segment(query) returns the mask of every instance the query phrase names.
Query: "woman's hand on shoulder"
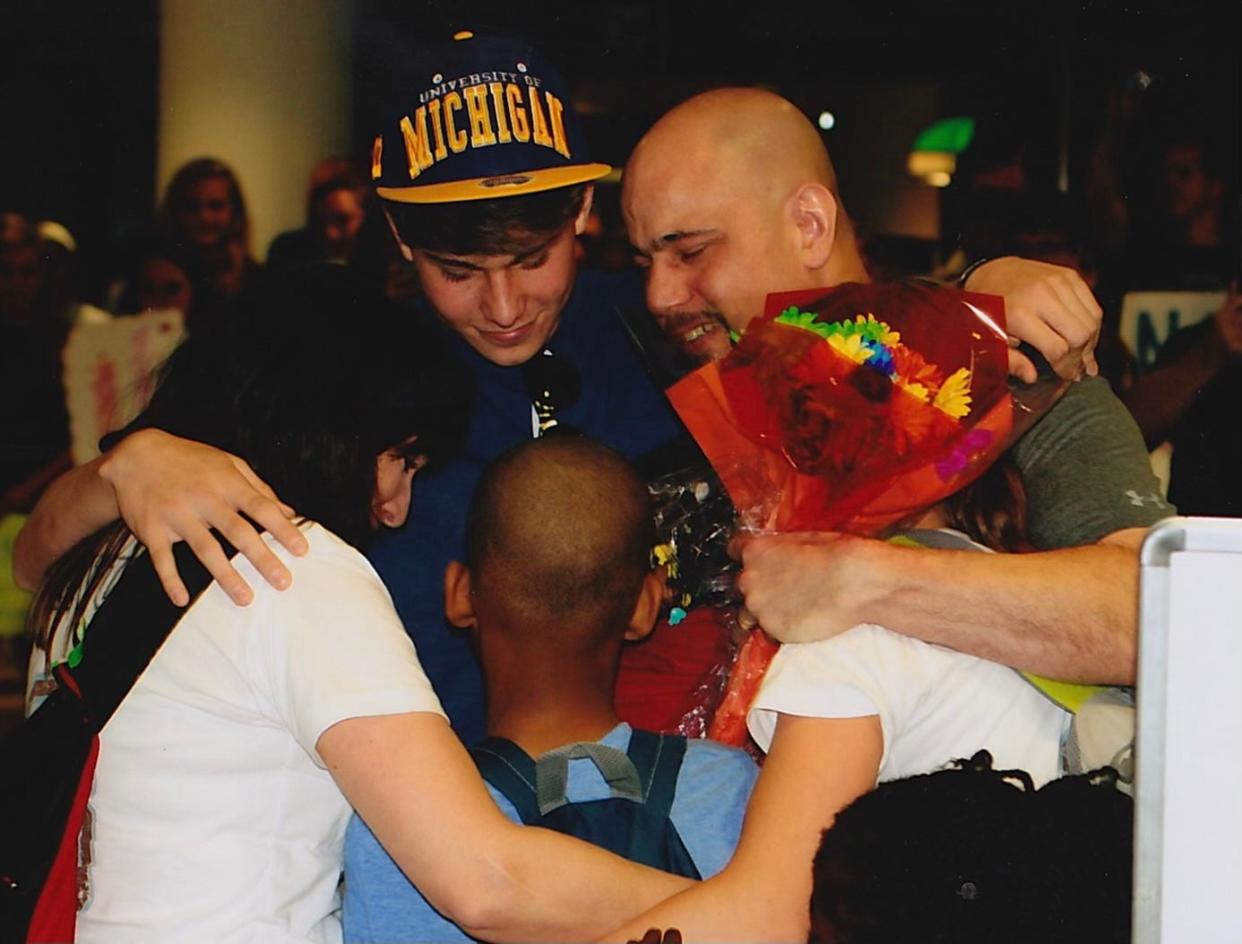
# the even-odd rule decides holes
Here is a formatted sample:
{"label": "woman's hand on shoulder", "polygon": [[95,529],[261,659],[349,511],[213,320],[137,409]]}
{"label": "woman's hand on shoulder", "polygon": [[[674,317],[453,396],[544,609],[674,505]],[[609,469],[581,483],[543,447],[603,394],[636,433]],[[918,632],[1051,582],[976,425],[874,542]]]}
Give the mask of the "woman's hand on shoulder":
{"label": "woman's hand on shoulder", "polygon": [[144,429],[128,435],[99,462],[98,475],[113,488],[119,515],[148,551],[168,597],[179,606],[188,603],[188,594],[175,565],[171,546],[184,540],[226,593],[237,605],[247,605],[254,599],[252,590],[232,565],[214,531],[246,557],[273,588],[286,589],[293,579],[288,569],[264,542],[260,533],[266,529],[292,554],[306,553],[307,540],[291,519],[295,514],[243,460],[222,450],[153,429]]}

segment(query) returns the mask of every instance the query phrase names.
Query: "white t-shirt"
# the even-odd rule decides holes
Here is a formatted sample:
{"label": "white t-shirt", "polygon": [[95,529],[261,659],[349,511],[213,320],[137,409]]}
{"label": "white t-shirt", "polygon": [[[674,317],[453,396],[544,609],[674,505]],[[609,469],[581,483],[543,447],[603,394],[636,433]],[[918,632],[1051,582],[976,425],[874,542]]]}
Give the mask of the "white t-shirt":
{"label": "white t-shirt", "polygon": [[337,892],[349,806],[314,749],[319,736],[334,723],[348,718],[422,711],[444,714],[384,587],[364,556],[323,528],[308,525],[309,555],[297,559],[270,543],[294,574],[292,588],[275,592],[240,556],[234,564],[256,593],[251,606],[239,608],[213,583],[186,613],[101,733],[101,748],[90,804],[89,841],[84,842],[86,903],[78,915],[79,942],[327,942],[340,940]]}
{"label": "white t-shirt", "polygon": [[752,736],[766,752],[771,742],[778,714],[823,718],[880,717],[884,748],[877,783],[942,769],[951,760],[970,757],[982,747],[992,752],[994,769],[1026,769],[1037,787],[1059,775],[1059,744],[1072,718],[1010,668],[899,634],[877,625],[863,624],[827,641],[783,646],[770,666],[747,720]]}

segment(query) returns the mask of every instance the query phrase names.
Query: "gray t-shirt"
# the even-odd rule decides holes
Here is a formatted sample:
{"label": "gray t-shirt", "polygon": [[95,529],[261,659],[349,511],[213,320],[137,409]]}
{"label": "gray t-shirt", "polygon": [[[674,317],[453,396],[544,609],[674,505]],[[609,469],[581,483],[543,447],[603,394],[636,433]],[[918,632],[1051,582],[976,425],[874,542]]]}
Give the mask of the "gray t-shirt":
{"label": "gray t-shirt", "polygon": [[1095,377],[1075,382],[1056,405],[1012,447],[1011,454],[1022,475],[1028,497],[1028,528],[1031,541],[1042,550],[1091,544],[1110,533],[1127,528],[1149,526],[1177,512],[1163,497],[1137,424],[1103,378]]}

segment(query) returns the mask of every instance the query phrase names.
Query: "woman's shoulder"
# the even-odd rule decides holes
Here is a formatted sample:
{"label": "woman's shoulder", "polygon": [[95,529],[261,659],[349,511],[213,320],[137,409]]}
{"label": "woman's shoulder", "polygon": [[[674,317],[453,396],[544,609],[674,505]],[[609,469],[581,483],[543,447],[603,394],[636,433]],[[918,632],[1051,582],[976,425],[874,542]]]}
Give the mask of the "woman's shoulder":
{"label": "woman's shoulder", "polygon": [[268,585],[250,562],[240,557],[235,560],[235,566],[256,592],[272,592],[278,599],[291,593],[296,596],[320,596],[330,588],[367,587],[379,590],[387,601],[388,596],[380,577],[362,552],[327,528],[309,519],[298,526],[307,540],[308,550],[304,555],[294,555],[279,544],[273,536],[265,533],[262,538],[276,556],[288,567],[293,579],[291,586],[285,591],[276,591]]}

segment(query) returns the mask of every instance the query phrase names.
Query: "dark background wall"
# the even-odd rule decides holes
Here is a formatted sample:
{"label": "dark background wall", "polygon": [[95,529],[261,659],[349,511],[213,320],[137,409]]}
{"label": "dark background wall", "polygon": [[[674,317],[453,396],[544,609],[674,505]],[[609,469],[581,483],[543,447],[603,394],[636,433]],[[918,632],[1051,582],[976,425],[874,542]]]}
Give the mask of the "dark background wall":
{"label": "dark background wall", "polygon": [[[808,2],[762,3],[549,0],[540,3],[355,0],[355,137],[361,154],[371,134],[370,107],[389,70],[411,44],[465,27],[523,33],[537,42],[573,81],[595,153],[619,164],[640,133],[665,107],[699,89],[726,83],[767,83],[814,113],[839,101],[897,102],[858,108],[826,138],[842,165],[867,168],[903,89],[932,89],[942,114],[970,114],[980,122],[971,162],[1004,161],[1019,147],[1036,184],[1052,186],[1058,177],[1064,136],[1071,188],[1079,188],[1110,87],[1141,69],[1154,80],[1145,95],[1162,103],[1151,112],[1207,126],[1237,174],[1239,4],[1196,2],[988,2],[961,0],[917,4]],[[141,221],[153,210],[159,45],[159,0],[0,0],[0,203],[66,222],[88,253]]]}
{"label": "dark background wall", "polygon": [[158,0],[120,0],[114,3],[70,2],[64,0],[0,0],[0,208],[12,207],[33,217],[61,220],[74,233],[85,254],[98,255],[116,233],[133,228],[150,214],[154,202],[156,100],[158,79]]}

